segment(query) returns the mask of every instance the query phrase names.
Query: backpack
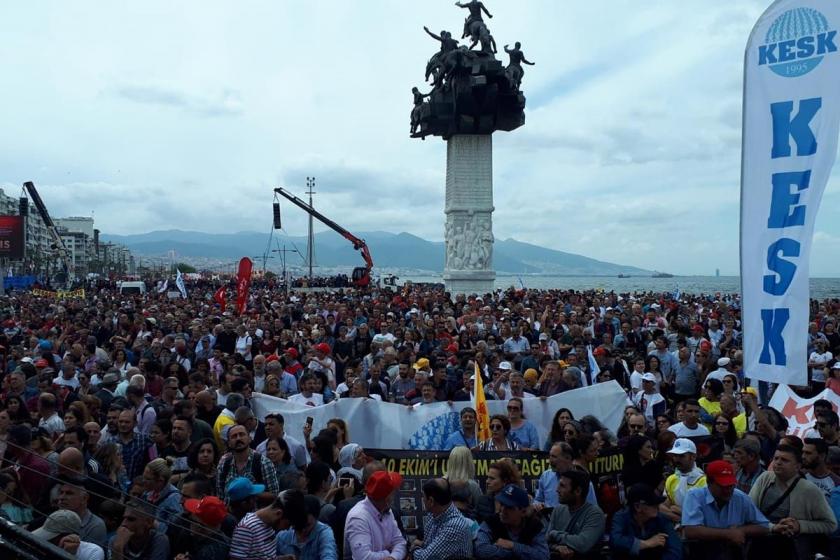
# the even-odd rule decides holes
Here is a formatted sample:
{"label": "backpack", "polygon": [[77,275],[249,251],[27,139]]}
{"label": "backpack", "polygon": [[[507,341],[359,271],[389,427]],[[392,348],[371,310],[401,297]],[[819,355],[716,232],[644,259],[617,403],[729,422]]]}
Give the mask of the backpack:
{"label": "backpack", "polygon": [[[261,484],[263,481],[262,460],[262,455],[258,452],[255,451],[252,459],[251,472],[254,484]],[[220,466],[220,480],[225,484],[233,465],[233,455],[231,454],[224,460]]]}

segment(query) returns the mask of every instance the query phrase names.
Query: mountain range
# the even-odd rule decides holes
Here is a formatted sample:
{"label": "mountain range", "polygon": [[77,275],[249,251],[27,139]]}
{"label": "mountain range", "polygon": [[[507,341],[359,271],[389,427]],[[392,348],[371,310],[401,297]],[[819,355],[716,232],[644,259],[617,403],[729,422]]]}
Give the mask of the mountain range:
{"label": "mountain range", "polygon": [[[193,263],[198,259],[234,260],[246,255],[256,260],[268,250],[276,251],[284,246],[289,252],[297,248],[302,256],[306,254],[306,237],[293,237],[275,234],[269,242],[269,234],[254,232],[241,232],[226,234],[216,234],[177,230],[165,230],[131,235],[102,235],[102,241],[124,244],[135,254],[144,257],[165,257],[174,251],[176,260]],[[498,273],[587,276],[650,275],[651,271],[635,267],[601,261],[581,255],[546,248],[508,238],[494,243],[494,267]],[[365,239],[377,268],[411,269],[441,273],[444,265],[444,243],[426,240],[405,232],[397,234],[379,231],[358,233],[358,237]],[[315,264],[320,267],[330,268],[358,266],[362,264],[361,256],[348,241],[336,233],[329,231],[315,234]],[[304,260],[296,254],[286,252],[287,267],[304,266]],[[279,255],[272,253],[275,257],[270,263],[271,268],[280,269]]]}

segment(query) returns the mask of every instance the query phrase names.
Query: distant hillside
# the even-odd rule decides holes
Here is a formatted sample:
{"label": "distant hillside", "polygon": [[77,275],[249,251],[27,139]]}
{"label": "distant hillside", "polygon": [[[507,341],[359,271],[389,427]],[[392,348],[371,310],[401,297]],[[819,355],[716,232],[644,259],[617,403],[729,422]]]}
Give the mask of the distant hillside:
{"label": "distant hillside", "polygon": [[[102,235],[103,241],[122,243],[141,256],[163,256],[174,250],[178,258],[236,259],[245,256],[262,255],[268,245],[268,234],[253,232],[240,232],[229,234],[211,234],[191,231],[167,230],[134,235]],[[629,266],[595,260],[584,256],[550,249],[510,239],[495,241],[494,265],[497,272],[521,274],[590,275],[650,275],[651,271]],[[376,231],[359,233],[359,237],[365,238],[377,267],[414,269],[442,272],[444,260],[444,243],[432,242],[404,232],[398,234]],[[315,261],[318,266],[328,267],[359,266],[360,256],[345,239],[333,232],[316,233],[315,250]],[[275,249],[285,245],[287,249],[296,248],[304,254],[306,250],[306,238],[275,235],[270,248]],[[288,262],[300,264],[299,257],[291,255]]]}

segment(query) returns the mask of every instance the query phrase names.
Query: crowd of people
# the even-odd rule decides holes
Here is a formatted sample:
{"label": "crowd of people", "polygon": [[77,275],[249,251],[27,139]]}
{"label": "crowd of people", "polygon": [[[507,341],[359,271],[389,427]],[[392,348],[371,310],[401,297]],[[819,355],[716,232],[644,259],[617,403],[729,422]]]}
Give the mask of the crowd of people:
{"label": "crowd of people", "polygon": [[[610,558],[756,558],[776,551],[791,559],[834,554],[840,499],[840,424],[830,400],[816,401],[814,427],[799,437],[786,434],[786,417],[766,405],[771,387],[752,388],[742,366],[738,296],[640,293],[510,290],[477,297],[451,296],[438,287],[300,292],[255,282],[242,315],[213,303],[214,284],[188,285],[188,298],[170,300],[164,294],[122,295],[106,284],[87,292],[84,299],[58,300],[16,292],[0,298],[0,337],[5,369],[0,396],[0,516],[78,558],[128,560],[305,559]],[[414,407],[437,402],[474,400],[476,375],[480,375],[486,398],[506,401],[506,413],[490,417],[491,438],[476,439],[476,411],[468,406],[460,412],[461,427],[445,439],[449,462],[446,476],[423,483],[423,519],[416,533],[404,527],[395,498],[403,481],[352,440],[355,427],[336,417],[323,426],[306,425],[301,433],[286,433],[282,413],[257,417],[250,403],[257,392],[313,407],[344,398],[375,399]],[[616,433],[570,407],[557,410],[551,426],[537,427],[522,412],[527,399],[543,399],[590,384],[616,381],[626,390],[629,403]],[[808,387],[796,388],[804,395],[840,388],[840,337],[835,328],[840,301],[813,302]],[[606,495],[589,469],[595,458],[618,449],[623,457],[621,491]],[[531,492],[508,451],[544,450],[551,465]],[[483,487],[477,483],[472,456],[477,450],[496,453]]]}

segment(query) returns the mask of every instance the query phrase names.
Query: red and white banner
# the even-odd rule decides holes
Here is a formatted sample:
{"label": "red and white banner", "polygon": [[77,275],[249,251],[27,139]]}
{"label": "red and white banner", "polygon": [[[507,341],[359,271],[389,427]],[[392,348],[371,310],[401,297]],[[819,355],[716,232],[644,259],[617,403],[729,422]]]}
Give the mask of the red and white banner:
{"label": "red and white banner", "polygon": [[237,279],[237,313],[240,315],[244,313],[246,308],[251,280],[253,262],[248,257],[244,257],[240,260]]}
{"label": "red and white banner", "polygon": [[226,286],[222,286],[213,294],[213,300],[220,305],[221,311],[223,314],[226,309]]}
{"label": "red and white banner", "polygon": [[782,384],[777,387],[770,401],[769,406],[780,412],[789,422],[788,433],[802,437],[809,429],[815,429],[816,418],[814,417],[813,406],[814,402],[820,399],[824,399],[831,402],[835,410],[840,409],[840,396],[828,388],[813,398],[807,399],[800,397],[788,386]]}

